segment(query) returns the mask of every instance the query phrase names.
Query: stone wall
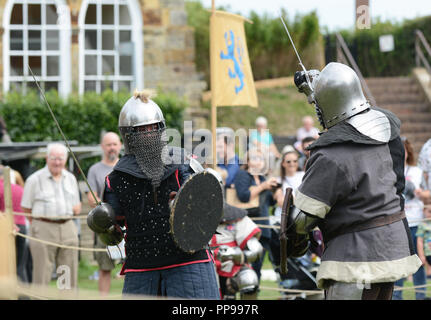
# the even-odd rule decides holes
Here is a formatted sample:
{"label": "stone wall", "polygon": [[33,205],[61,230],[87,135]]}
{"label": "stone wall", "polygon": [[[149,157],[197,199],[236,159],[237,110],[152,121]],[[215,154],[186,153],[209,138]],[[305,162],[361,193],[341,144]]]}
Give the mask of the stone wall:
{"label": "stone wall", "polygon": [[160,87],[188,98],[192,107],[198,106],[200,101],[202,91],[206,89],[207,85],[201,78],[196,71],[194,59],[195,59],[194,29],[187,25],[187,16],[184,1],[180,0],[141,0],[142,13],[144,24],[144,80],[147,87],[152,88]]}
{"label": "stone wall", "polygon": [[[195,63],[194,29],[187,25],[187,17],[184,0],[139,0],[143,22],[143,39],[144,83],[146,88],[161,88],[167,91],[172,91],[188,99],[192,108],[199,106],[202,91],[206,89],[207,85],[196,72]],[[79,32],[78,21],[82,0],[67,0],[71,14],[72,34],[71,59],[72,67],[72,90],[77,93],[79,86],[79,48],[78,39]],[[4,8],[7,0],[0,0],[0,37],[3,33],[2,22]],[[0,63],[0,84],[3,79],[3,67]],[[2,51],[0,47],[0,56],[2,59]]]}

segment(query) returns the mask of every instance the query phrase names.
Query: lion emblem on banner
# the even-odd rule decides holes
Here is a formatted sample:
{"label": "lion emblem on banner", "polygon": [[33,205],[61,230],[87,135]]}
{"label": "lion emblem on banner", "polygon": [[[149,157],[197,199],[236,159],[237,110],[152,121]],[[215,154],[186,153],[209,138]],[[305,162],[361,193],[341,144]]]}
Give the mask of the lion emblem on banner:
{"label": "lion emblem on banner", "polygon": [[232,79],[239,79],[239,84],[235,86],[235,93],[238,94],[244,87],[243,57],[244,51],[243,44],[240,37],[235,38],[234,31],[230,30],[224,34],[226,45],[226,54],[222,50],[220,53],[220,58],[223,60],[232,60],[233,64],[233,68],[228,68],[228,76]]}

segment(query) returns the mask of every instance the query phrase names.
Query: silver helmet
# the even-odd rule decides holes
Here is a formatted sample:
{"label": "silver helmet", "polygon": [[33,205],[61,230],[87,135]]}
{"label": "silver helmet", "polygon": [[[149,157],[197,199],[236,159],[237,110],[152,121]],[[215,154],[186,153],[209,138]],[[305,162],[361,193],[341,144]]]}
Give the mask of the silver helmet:
{"label": "silver helmet", "polygon": [[315,83],[313,89],[315,102],[321,113],[325,128],[329,128],[340,122],[353,116],[369,108],[370,105],[363,93],[360,81],[355,71],[346,65],[339,63],[329,63],[321,72]]}
{"label": "silver helmet", "polygon": [[388,142],[391,134],[391,128],[388,118],[381,112],[370,108],[371,106],[365,97],[363,93],[360,81],[355,71],[346,65],[339,63],[330,63],[320,72],[316,70],[303,71],[299,71],[295,73],[294,81],[299,90],[307,95],[309,103],[314,103],[316,108],[316,113],[323,128],[328,129],[341,122],[345,121],[354,127],[361,133],[375,140],[383,142]]}
{"label": "silver helmet", "polygon": [[152,124],[156,124],[161,128],[165,128],[165,119],[162,111],[158,105],[153,100],[149,99],[149,94],[140,92],[137,92],[125,103],[121,110],[119,117],[119,130],[122,136],[126,154],[130,153],[129,139],[127,138],[129,133],[133,131],[138,127]]}
{"label": "silver helmet", "polygon": [[145,92],[137,92],[123,106],[119,116],[119,130],[124,142],[125,153],[134,155],[139,166],[146,176],[151,179],[153,186],[159,186],[164,170],[165,159],[168,157],[166,145],[167,146],[165,119],[160,108],[153,100],[149,99],[149,94]]}

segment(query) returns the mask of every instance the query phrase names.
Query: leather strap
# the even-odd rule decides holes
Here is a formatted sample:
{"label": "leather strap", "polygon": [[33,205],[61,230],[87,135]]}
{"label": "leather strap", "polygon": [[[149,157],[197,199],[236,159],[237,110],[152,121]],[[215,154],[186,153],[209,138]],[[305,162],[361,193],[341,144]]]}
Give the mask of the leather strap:
{"label": "leather strap", "polygon": [[288,271],[287,266],[287,228],[291,226],[291,222],[289,218],[289,211],[292,204],[293,199],[292,194],[292,188],[286,188],[286,191],[282,208],[280,231],[279,237],[280,243],[280,272],[282,275],[286,275]]}
{"label": "leather strap", "polygon": [[39,220],[44,222],[53,223],[61,224],[66,222],[70,220],[68,219],[59,219],[55,220],[43,218],[34,218],[35,220]]}
{"label": "leather strap", "polygon": [[337,232],[333,232],[326,235],[324,235],[324,242],[326,243],[335,238],[341,235],[354,232],[357,232],[386,225],[392,224],[405,218],[405,212],[401,210],[401,212],[394,214],[382,216],[379,216],[375,218],[361,223],[357,223],[343,229]]}

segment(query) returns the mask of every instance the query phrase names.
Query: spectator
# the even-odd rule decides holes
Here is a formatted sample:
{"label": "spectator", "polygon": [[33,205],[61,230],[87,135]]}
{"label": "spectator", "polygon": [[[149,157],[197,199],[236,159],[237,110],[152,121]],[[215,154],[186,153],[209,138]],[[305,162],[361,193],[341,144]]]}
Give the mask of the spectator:
{"label": "spectator", "polygon": [[[57,143],[52,143],[47,146],[46,166],[29,176],[25,184],[21,205],[25,213],[31,213],[30,224],[30,235],[35,238],[67,246],[78,246],[77,226],[70,217],[80,213],[81,209],[80,197],[77,180],[73,174],[66,171],[65,166],[67,159],[67,150],[64,145]],[[54,264],[58,267],[67,266],[61,274],[70,275],[70,279],[66,279],[66,283],[70,284],[70,288],[77,288],[78,251],[44,244],[34,241],[30,241],[30,250],[33,262],[33,284],[49,285]],[[56,218],[60,216],[65,219]]]}
{"label": "spectator", "polygon": [[247,211],[236,207],[225,204],[223,216],[221,222],[211,240],[211,245],[215,248],[214,253],[216,269],[219,276],[220,291],[223,300],[229,300],[234,299],[238,290],[243,300],[252,300],[257,298],[258,289],[257,276],[248,264],[258,259],[263,250],[262,246],[258,241],[261,231],[257,226],[247,215]]}
{"label": "spectator", "polygon": [[[273,169],[272,174],[271,176],[275,177],[279,177],[281,174],[281,170],[280,170],[283,158],[281,157],[276,161],[274,171]],[[282,150],[281,154],[284,154],[288,152],[296,152],[295,148],[291,145],[285,145]]]}
{"label": "spectator", "polygon": [[4,120],[0,115],[0,143],[10,143],[12,142],[10,137],[7,131],[7,129],[6,124]]}
{"label": "spectator", "polygon": [[307,137],[302,140],[301,145],[302,152],[298,160],[299,168],[299,170],[305,171],[306,163],[310,155],[310,151],[306,149],[307,147],[315,141],[316,141],[316,138],[312,137]]}
{"label": "spectator", "polygon": [[418,157],[418,164],[417,164],[420,169],[422,169],[424,178],[425,185],[427,190],[430,189],[431,184],[430,183],[430,177],[429,173],[431,172],[431,139],[429,139],[422,147]]}
{"label": "spectator", "polygon": [[273,140],[272,136],[267,128],[267,119],[261,116],[256,119],[255,125],[257,130],[252,131],[250,135],[249,142],[249,149],[258,149],[265,153],[268,152],[269,154],[269,161],[268,165],[270,170],[274,169],[276,159],[280,158],[281,156]]}
{"label": "spectator", "polygon": [[[113,132],[108,132],[102,136],[101,145],[103,152],[102,160],[91,166],[88,172],[88,182],[98,202],[100,202],[103,197],[103,193],[105,185],[105,178],[112,170],[118,161],[122,145],[119,136]],[[114,261],[112,261],[106,252],[95,252],[94,256],[99,268],[99,278],[98,282],[99,288],[99,293],[102,295],[106,295],[110,292],[111,278],[111,271],[115,268]],[[106,248],[106,247],[95,232],[94,236],[95,248]],[[91,207],[95,207],[96,204],[90,190],[86,190],[88,201]]]}
{"label": "spectator", "polygon": [[239,157],[235,153],[235,143],[233,130],[229,128],[217,128],[217,142],[216,144],[217,148],[218,168],[226,171],[227,173],[225,180],[224,178],[226,188],[230,188],[232,185],[236,175],[240,168],[239,161]]}
{"label": "spectator", "polygon": [[[18,236],[15,238],[16,248],[16,258],[17,274],[21,282],[30,282],[30,279],[27,273],[26,266],[28,258],[28,252],[25,238]],[[17,184],[11,183],[12,203],[12,210],[15,212],[23,212],[20,204],[22,197],[23,192],[23,188]],[[14,215],[14,223],[17,231],[23,234],[27,234],[26,221],[25,217],[20,215]],[[4,168],[0,166],[0,211],[5,211],[4,192]]]}
{"label": "spectator", "polygon": [[[422,193],[419,195],[422,201],[426,204],[431,204],[431,174],[430,176],[431,168],[431,138],[422,146],[418,159],[418,167],[423,170],[423,181],[422,185],[423,189]],[[431,266],[426,265],[427,273],[427,277],[431,279]]]}
{"label": "spectator", "polygon": [[[238,199],[242,202],[246,203],[258,197],[259,201],[259,207],[247,210],[250,217],[269,217],[269,207],[275,203],[271,190],[277,186],[276,178],[265,179],[264,174],[266,170],[265,158],[261,150],[252,149],[247,152],[247,161],[243,169],[240,169],[235,178],[234,183]],[[260,272],[263,260],[266,252],[269,248],[269,243],[271,235],[270,229],[266,228],[262,228],[262,234],[259,240],[264,248],[266,249],[260,260],[253,263],[252,266],[260,280]],[[263,220],[258,223],[264,225],[269,225],[269,220]]]}
{"label": "spectator", "polygon": [[426,220],[422,221],[419,225],[416,233],[417,243],[417,249],[418,255],[422,261],[423,265],[426,266],[426,265],[431,266],[431,206],[426,206],[424,210],[424,215]]}
{"label": "spectator", "polygon": [[301,184],[304,173],[303,171],[298,171],[298,155],[296,151],[289,151],[283,154],[280,169],[281,174],[277,181],[281,185],[281,189],[277,189],[274,196],[277,202],[277,206],[275,210],[274,215],[279,217],[281,214],[282,207],[286,190],[286,188],[292,188],[294,195],[296,190],[299,186]]}
{"label": "spectator", "polygon": [[[404,172],[406,180],[405,183],[405,188],[403,192],[405,200],[405,212],[409,226],[410,231],[412,238],[415,253],[417,253],[416,242],[417,244],[416,235],[418,226],[423,217],[423,208],[424,206],[422,202],[415,193],[420,192],[420,185],[422,178],[422,171],[419,167],[414,166],[415,162],[413,150],[410,141],[404,138],[403,137],[405,150],[405,167]],[[413,274],[413,281],[415,286],[426,285],[426,274],[423,266],[421,266],[416,273]],[[416,300],[422,300],[425,298],[425,288],[416,289]],[[402,300],[402,291],[394,291],[393,296],[393,300]],[[395,282],[395,286],[402,287],[405,279],[401,279]]]}
{"label": "spectator", "polygon": [[[24,180],[21,174],[17,171],[11,168],[10,169],[10,173],[11,183],[16,184],[22,187],[24,187]],[[4,167],[4,166],[0,164],[0,169],[3,169]]]}
{"label": "spectator", "polygon": [[303,126],[297,130],[296,137],[297,141],[295,142],[294,146],[299,152],[303,152],[303,150],[301,144],[302,140],[307,137],[312,137],[316,139],[319,137],[319,130],[315,127],[314,126],[314,121],[312,117],[310,116],[304,116],[302,120]]}

